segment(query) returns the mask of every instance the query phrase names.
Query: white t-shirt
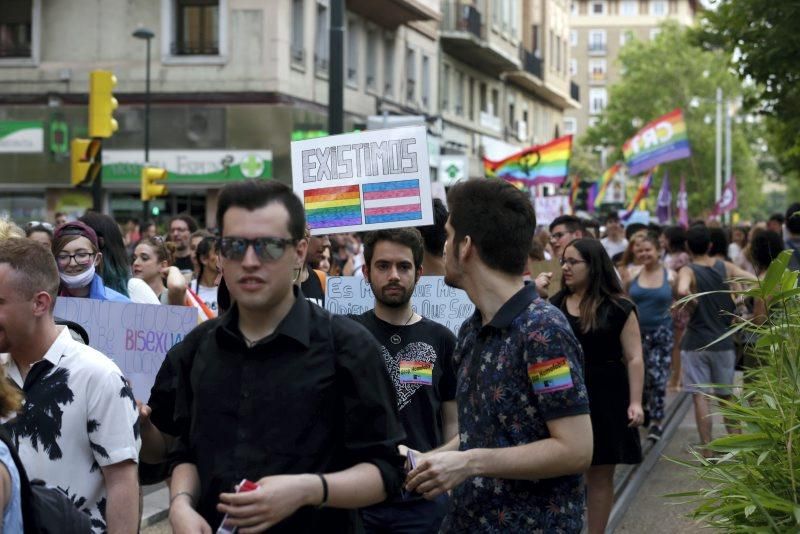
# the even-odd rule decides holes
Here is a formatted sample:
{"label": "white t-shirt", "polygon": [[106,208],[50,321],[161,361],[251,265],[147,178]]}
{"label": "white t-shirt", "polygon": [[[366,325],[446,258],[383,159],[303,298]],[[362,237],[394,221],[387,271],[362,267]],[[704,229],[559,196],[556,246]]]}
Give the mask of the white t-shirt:
{"label": "white t-shirt", "polygon": [[215,315],[218,315],[218,306],[217,302],[218,294],[218,286],[212,286],[210,287],[198,284],[196,292],[198,296]]}
{"label": "white t-shirt", "polygon": [[605,249],[611,259],[615,256],[615,255],[625,251],[628,246],[628,241],[624,238],[620,241],[613,241],[608,237],[604,237],[606,238],[601,239],[601,243]]}
{"label": "white t-shirt", "polygon": [[[6,425],[19,443],[18,452],[30,479],[43,479],[48,486],[61,489],[71,498],[78,508],[91,515],[93,532],[105,532],[105,513],[107,497],[101,468],[129,460],[137,462],[140,446],[137,411],[133,394],[120,370],[112,360],[96,350],[72,339],[66,327],[61,327],[60,333],[43,358],[32,366],[27,377],[26,400],[15,420]],[[7,375],[21,389],[24,383],[16,363],[6,354],[3,359]]]}
{"label": "white t-shirt", "polygon": [[128,281],[127,288],[129,297],[132,302],[142,304],[160,304],[159,298],[145,281],[135,277],[131,277]]}

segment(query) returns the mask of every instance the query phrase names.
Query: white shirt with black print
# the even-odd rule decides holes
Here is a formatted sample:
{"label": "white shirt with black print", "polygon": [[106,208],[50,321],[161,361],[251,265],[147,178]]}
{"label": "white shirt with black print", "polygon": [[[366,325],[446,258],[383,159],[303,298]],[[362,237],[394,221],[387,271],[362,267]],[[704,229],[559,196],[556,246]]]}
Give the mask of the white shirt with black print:
{"label": "white shirt with black print", "polygon": [[61,327],[59,335],[41,360],[33,365],[24,381],[15,362],[6,354],[2,356],[7,375],[25,394],[25,401],[16,418],[7,423],[30,479],[41,479],[50,487],[58,488],[72,500],[77,508],[90,515],[93,532],[105,532],[107,495],[101,468],[129,460],[137,461],[141,443],[139,435],[138,414],[133,393],[117,365],[102,353],[73,339],[66,327]]}

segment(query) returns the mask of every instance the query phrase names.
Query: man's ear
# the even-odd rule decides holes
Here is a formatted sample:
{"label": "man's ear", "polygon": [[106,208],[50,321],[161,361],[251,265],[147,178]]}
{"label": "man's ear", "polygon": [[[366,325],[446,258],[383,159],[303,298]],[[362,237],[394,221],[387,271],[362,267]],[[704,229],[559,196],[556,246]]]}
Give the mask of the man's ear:
{"label": "man's ear", "polygon": [[363,276],[365,280],[370,281],[370,273],[369,266],[365,264],[363,264],[361,268]]}
{"label": "man's ear", "polygon": [[299,240],[295,246],[296,250],[297,257],[298,263],[298,267],[301,268],[305,262],[308,248],[308,240],[304,238]]}
{"label": "man's ear", "polygon": [[46,315],[50,310],[52,306],[53,300],[50,294],[45,291],[40,291],[35,294],[33,298],[34,316],[39,317]]}
{"label": "man's ear", "polygon": [[461,264],[474,253],[474,244],[470,236],[466,235],[462,240],[458,249],[458,259]]}

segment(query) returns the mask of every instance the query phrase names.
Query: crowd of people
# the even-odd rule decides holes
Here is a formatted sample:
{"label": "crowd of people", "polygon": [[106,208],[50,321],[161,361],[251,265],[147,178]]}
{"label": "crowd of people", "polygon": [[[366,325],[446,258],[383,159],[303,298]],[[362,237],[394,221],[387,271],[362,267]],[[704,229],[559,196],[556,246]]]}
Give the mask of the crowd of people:
{"label": "crowd of people", "polygon": [[[727,229],[710,220],[689,227],[623,224],[613,212],[600,223],[565,214],[538,228],[530,199],[512,186],[498,180],[470,180],[451,187],[446,203],[434,201],[434,225],[350,234],[310,235],[301,201],[289,188],[276,182],[245,181],[225,186],[218,200],[215,229],[203,229],[187,214],[171,217],[162,236],[152,220],[120,226],[108,215],[90,212],[72,222],[59,213],[55,224],[35,221],[22,227],[0,220],[0,344],[6,377],[0,386],[0,406],[11,441],[0,441],[0,502],[5,530],[19,531],[23,522],[22,476],[11,455],[17,449],[26,474],[62,491],[89,518],[94,532],[137,532],[140,479],[169,479],[169,520],[175,533],[211,532],[218,527],[250,532],[566,532],[604,533],[613,503],[615,465],[641,463],[644,444],[662,439],[667,391],[683,389],[692,393],[701,448],[711,440],[712,421],[704,384],[717,384],[716,396],[731,396],[740,348],[733,336],[722,338],[736,314],[763,321],[767,312],[762,301],[737,302],[721,290],[757,282],[782,249],[794,249],[791,268],[800,268],[800,203],[763,223]],[[120,369],[52,314],[57,297],[197,307],[201,323],[167,354],[148,399],[136,399]],[[448,285],[464,290],[477,309],[456,334],[417,312],[410,299],[422,275],[442,275]],[[324,309],[327,276],[362,276],[375,297],[373,310],[354,316],[332,315]],[[694,293],[701,296],[681,306],[675,301]]]}

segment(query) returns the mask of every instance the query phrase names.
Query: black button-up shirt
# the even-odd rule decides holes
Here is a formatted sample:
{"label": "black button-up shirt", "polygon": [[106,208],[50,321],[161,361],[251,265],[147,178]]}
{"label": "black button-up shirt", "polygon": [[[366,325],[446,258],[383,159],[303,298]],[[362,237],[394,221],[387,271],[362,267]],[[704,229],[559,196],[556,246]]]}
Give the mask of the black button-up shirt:
{"label": "black button-up shirt", "polygon": [[[301,292],[295,288],[296,302],[272,334],[249,348],[238,328],[238,307],[198,327],[168,353],[151,394],[152,421],[161,430],[179,437],[179,445],[173,453],[173,464],[188,462],[197,465],[202,487],[198,510],[214,529],[223,517],[215,510],[220,492],[232,492],[233,486],[244,478],[255,481],[268,475],[336,472],[365,461],[379,468],[388,494],[394,494],[402,482],[402,461],[395,448],[405,436],[398,417],[392,385],[384,366],[376,340],[361,325],[341,316],[333,315],[304,299]],[[357,514],[346,510],[302,508],[274,528],[279,532],[347,532],[353,530]]]}

